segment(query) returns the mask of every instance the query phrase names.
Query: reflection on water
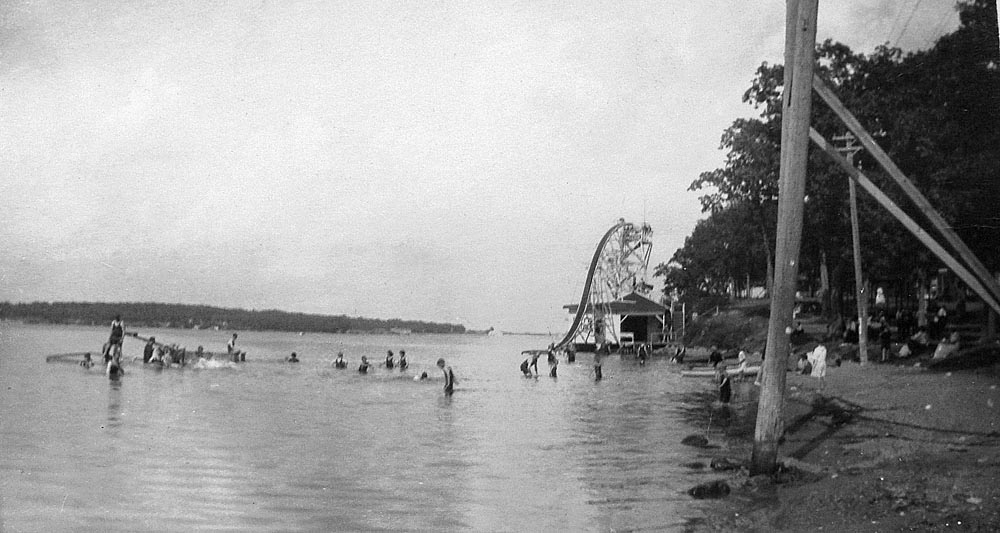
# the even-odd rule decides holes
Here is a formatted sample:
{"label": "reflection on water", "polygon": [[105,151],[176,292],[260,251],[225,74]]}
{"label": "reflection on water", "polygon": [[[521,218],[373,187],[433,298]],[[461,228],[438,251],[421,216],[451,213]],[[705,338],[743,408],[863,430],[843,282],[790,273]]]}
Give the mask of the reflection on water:
{"label": "reflection on water", "polygon": [[[246,364],[172,370],[147,369],[132,363],[120,381],[109,381],[102,369],[43,363],[45,354],[87,349],[103,340],[103,329],[2,325],[0,396],[6,411],[0,421],[0,482],[3,526],[11,530],[183,530],[218,528],[246,531],[294,530],[533,531],[681,530],[705,511],[684,492],[707,474],[680,466],[715,452],[679,446],[682,437],[704,426],[712,385],[680,378],[669,363],[655,359],[643,367],[611,357],[604,361],[604,381],[594,382],[591,357],[582,353],[575,364],[561,363],[558,378],[524,379],[519,372],[520,351],[549,341],[530,337],[299,335],[245,332],[240,337],[251,356]],[[406,348],[412,366],[404,373],[378,368],[367,376],[353,371],[361,354],[373,358],[398,348]],[[159,329],[148,333],[190,346],[224,346],[227,334]],[[444,396],[440,372],[433,364],[444,356],[459,378],[454,396]],[[329,364],[337,350],[346,352],[350,370],[334,370]],[[125,360],[140,354],[142,344],[126,341]],[[743,417],[737,414],[715,415],[715,428]],[[292,366],[281,361],[293,350],[304,362]],[[431,380],[411,379],[426,370]]]}

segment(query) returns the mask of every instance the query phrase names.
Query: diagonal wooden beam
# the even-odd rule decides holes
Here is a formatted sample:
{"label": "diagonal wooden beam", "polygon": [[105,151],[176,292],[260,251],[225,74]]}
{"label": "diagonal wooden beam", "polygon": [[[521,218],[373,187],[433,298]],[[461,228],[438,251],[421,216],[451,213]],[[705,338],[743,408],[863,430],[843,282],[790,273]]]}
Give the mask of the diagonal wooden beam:
{"label": "diagonal wooden beam", "polygon": [[1000,314],[1000,299],[994,297],[983,285],[972,272],[950,254],[932,237],[924,230],[869,179],[859,170],[852,165],[821,135],[814,128],[810,128],[809,135],[811,140],[822,149],[859,185],[875,198],[875,200],[891,213],[908,230],[950,268],[992,308]]}
{"label": "diagonal wooden beam", "polygon": [[1000,286],[981,262],[917,188],[896,165],[848,109],[843,104],[820,77],[813,75],[813,88],[855,136],[858,140],[903,190],[961,257],[980,281],[980,286],[986,288],[982,293],[990,294],[994,300],[1000,300]]}

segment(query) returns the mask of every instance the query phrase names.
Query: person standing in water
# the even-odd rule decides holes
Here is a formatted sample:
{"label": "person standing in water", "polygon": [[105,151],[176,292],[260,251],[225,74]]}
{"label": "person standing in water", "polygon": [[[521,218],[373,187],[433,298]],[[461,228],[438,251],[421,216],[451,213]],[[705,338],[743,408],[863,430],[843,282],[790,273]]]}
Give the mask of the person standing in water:
{"label": "person standing in water", "polygon": [[149,363],[154,354],[155,346],[155,337],[150,337],[146,344],[144,348],[143,355],[143,364]]}
{"label": "person standing in water", "polygon": [[595,351],[594,358],[594,365],[595,381],[600,381],[603,379],[602,370],[602,356],[601,352],[602,348],[599,344]]}
{"label": "person standing in water", "polygon": [[227,345],[227,352],[233,362],[239,362],[240,353],[235,347],[236,340],[238,336],[237,333],[233,333],[231,338]]}
{"label": "person standing in water", "polygon": [[338,369],[344,369],[347,367],[347,363],[343,357],[343,352],[338,352],[336,360],[334,362],[333,366]]}
{"label": "person standing in water", "polygon": [[361,361],[361,363],[358,369],[359,373],[367,373],[371,366],[368,361],[366,356],[362,356]]}
{"label": "person standing in water", "polygon": [[116,315],[111,324],[111,330],[106,350],[104,354],[105,362],[107,363],[111,361],[115,354],[120,355],[123,342],[125,327],[120,315]]}
{"label": "person standing in water", "polygon": [[445,381],[444,388],[444,392],[447,397],[453,394],[455,381],[454,374],[451,367],[446,365],[444,358],[438,358],[437,365],[443,372]]}
{"label": "person standing in water", "polygon": [[406,354],[405,350],[400,350],[400,355],[398,363],[398,368],[402,371],[406,369],[408,365],[406,358]]}
{"label": "person standing in water", "polygon": [[394,368],[394,363],[393,359],[394,355],[392,351],[388,349],[385,361],[385,365],[387,369],[391,369]]}

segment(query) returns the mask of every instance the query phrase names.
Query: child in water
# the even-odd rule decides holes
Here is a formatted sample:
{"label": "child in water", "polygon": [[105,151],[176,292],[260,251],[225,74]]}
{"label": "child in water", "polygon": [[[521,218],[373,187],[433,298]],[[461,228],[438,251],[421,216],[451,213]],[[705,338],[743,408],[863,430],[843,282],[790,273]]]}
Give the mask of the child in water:
{"label": "child in water", "polygon": [[290,356],[286,359],[286,361],[292,363],[297,363],[301,361],[297,358],[297,356],[296,352],[292,352]]}
{"label": "child in water", "polygon": [[368,361],[366,356],[362,356],[361,361],[361,363],[358,369],[359,374],[360,373],[367,373],[371,366]]}

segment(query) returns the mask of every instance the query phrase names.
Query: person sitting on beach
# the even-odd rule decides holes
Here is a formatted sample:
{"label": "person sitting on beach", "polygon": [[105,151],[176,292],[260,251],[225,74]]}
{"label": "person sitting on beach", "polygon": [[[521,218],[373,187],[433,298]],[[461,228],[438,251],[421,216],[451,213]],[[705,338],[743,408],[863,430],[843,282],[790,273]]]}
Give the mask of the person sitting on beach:
{"label": "person sitting on beach", "polygon": [[347,363],[343,357],[343,352],[338,352],[337,357],[334,362],[333,366],[338,369],[343,369],[347,368]]}
{"label": "person sitting on beach", "polygon": [[392,369],[394,366],[394,359],[393,361],[394,356],[393,351],[389,350],[388,349],[385,361],[385,365],[387,369]]}
{"label": "person sitting on beach", "polygon": [[723,357],[716,346],[714,344],[711,348],[711,352],[709,356],[709,361],[713,367],[717,367],[719,363],[723,362]]}
{"label": "person sitting on beach", "polygon": [[525,359],[520,365],[520,369],[525,377],[532,377],[532,373],[530,369],[530,364],[529,359]]}
{"label": "person sitting on beach", "polygon": [[297,363],[301,361],[297,358],[297,356],[296,352],[292,352],[290,356],[286,358],[286,361],[290,363]]}
{"label": "person sitting on beach", "polygon": [[454,374],[450,366],[446,366],[445,360],[443,358],[439,358],[436,365],[443,371],[445,383],[444,384],[444,395],[451,396],[454,390],[455,380]]}
{"label": "person sitting on beach", "polygon": [[796,367],[798,371],[799,369],[801,375],[810,375],[812,371],[812,365],[809,361],[807,351],[800,354]]}
{"label": "person sitting on beach", "polygon": [[368,361],[366,356],[362,356],[361,361],[361,363],[358,369],[359,374],[360,373],[367,373],[369,370],[371,366]]}
{"label": "person sitting on beach", "polygon": [[960,346],[960,334],[956,331],[951,334],[950,337],[944,339],[940,342],[935,350],[932,359],[943,359],[949,356],[958,350]]}
{"label": "person sitting on beach", "polygon": [[84,359],[78,364],[81,366],[85,368],[91,368],[94,364],[92,360],[91,353],[88,352],[84,354]]}
{"label": "person sitting on beach", "polygon": [[407,359],[406,358],[406,354],[405,350],[400,350],[398,365],[398,367],[401,371],[406,369],[408,365]]}
{"label": "person sitting on beach", "polygon": [[730,402],[732,393],[731,382],[727,369],[727,365],[721,364],[716,367],[716,380],[718,385],[720,402],[727,404]]}

